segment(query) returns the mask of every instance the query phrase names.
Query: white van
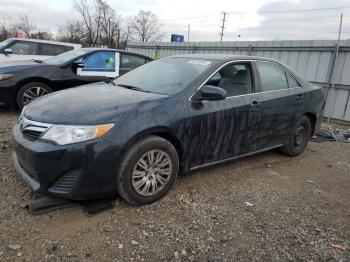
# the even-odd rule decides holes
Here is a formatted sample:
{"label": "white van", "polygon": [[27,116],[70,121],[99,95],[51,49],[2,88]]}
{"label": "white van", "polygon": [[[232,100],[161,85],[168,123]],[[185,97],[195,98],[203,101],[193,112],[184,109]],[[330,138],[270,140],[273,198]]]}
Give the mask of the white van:
{"label": "white van", "polygon": [[12,61],[40,60],[44,60],[52,56],[55,56],[60,54],[71,50],[80,48],[82,46],[79,44],[74,44],[62,42],[42,40],[22,38],[10,38],[0,43],[0,62],[1,64]]}

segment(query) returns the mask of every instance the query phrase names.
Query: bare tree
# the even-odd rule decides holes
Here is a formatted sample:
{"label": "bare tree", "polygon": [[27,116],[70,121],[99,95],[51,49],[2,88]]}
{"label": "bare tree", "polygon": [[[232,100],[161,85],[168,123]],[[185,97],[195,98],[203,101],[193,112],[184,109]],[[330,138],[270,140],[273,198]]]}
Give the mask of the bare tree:
{"label": "bare tree", "polygon": [[119,36],[120,28],[120,22],[121,18],[117,15],[116,11],[112,8],[105,2],[102,9],[101,29],[100,36],[100,44],[111,48],[116,46],[116,40],[118,34]]}
{"label": "bare tree", "polygon": [[26,15],[20,15],[19,17],[19,21],[17,22],[13,25],[13,29],[18,32],[19,31],[23,31],[21,32],[25,33],[26,37],[30,37],[32,32],[36,29],[36,26],[33,24],[31,22],[28,16]]}
{"label": "bare tree", "polygon": [[142,42],[156,41],[160,41],[163,36],[161,32],[161,25],[156,15],[149,11],[140,10],[138,14],[130,19],[128,23],[128,27],[130,28],[130,35],[127,36],[131,38]]}
{"label": "bare tree", "polygon": [[74,0],[74,6],[75,8],[81,15],[85,24],[85,28],[87,33],[87,44],[90,46],[95,46],[99,38],[100,30],[102,22],[102,14],[103,10],[107,4],[104,0],[96,0],[93,4],[89,4],[89,0]]}
{"label": "bare tree", "polygon": [[16,32],[14,32],[14,31],[9,21],[10,21],[9,17],[8,17],[4,15],[0,15],[0,41],[1,41],[5,40],[11,37],[15,37],[16,36]]}
{"label": "bare tree", "polygon": [[48,30],[39,29],[38,31],[34,32],[33,31],[30,35],[30,38],[34,39],[49,40],[53,40],[54,38],[52,33]]}
{"label": "bare tree", "polygon": [[66,42],[77,43],[83,43],[85,39],[84,24],[84,23],[78,20],[71,20],[73,21],[68,21],[65,26],[60,27],[58,32],[57,39],[57,40]]}
{"label": "bare tree", "polygon": [[26,37],[36,39],[40,39],[49,40],[53,39],[53,34],[47,29],[40,29],[40,28],[36,30],[36,26],[30,22],[30,20],[28,16],[19,16],[19,19],[13,23],[11,23],[9,17],[7,16],[0,15],[0,39],[1,41],[12,37],[16,37],[17,36],[19,32],[21,32],[25,33]]}

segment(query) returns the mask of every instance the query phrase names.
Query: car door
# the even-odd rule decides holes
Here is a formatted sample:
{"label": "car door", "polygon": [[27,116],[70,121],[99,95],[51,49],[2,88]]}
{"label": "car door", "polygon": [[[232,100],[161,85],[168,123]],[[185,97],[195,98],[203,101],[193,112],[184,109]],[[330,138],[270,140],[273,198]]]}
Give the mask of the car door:
{"label": "car door", "polygon": [[21,61],[26,60],[39,59],[40,57],[38,51],[38,43],[26,41],[18,40],[19,41],[15,41],[9,45],[6,49],[10,49],[12,53],[7,55],[4,55],[6,61]]}
{"label": "car door", "polygon": [[119,53],[112,51],[106,51],[98,51],[91,54],[83,58],[82,61],[84,64],[84,68],[77,68],[77,75],[84,79],[91,79],[93,82],[95,78],[101,80],[99,81],[104,81],[115,78],[119,76]]}
{"label": "car door", "polygon": [[259,90],[262,98],[261,109],[261,115],[262,119],[259,123],[259,135],[258,148],[264,148],[277,146],[284,143],[288,137],[295,123],[300,116],[302,99],[303,98],[302,89],[299,84],[283,67],[276,63],[267,61],[256,61],[255,63],[259,77]]}
{"label": "car door", "polygon": [[[60,84],[62,88],[72,87],[86,84],[98,82],[109,81],[117,76],[118,76],[119,60],[119,56],[117,52],[111,51],[95,51],[97,52],[89,53],[77,61],[74,61],[63,69],[64,70],[63,77]],[[81,62],[84,66],[83,68],[79,68],[75,62]]]}
{"label": "car door", "polygon": [[148,62],[149,62],[149,60],[141,56],[130,54],[125,53],[121,53],[120,58],[121,56],[120,67],[120,75],[122,75],[138,67],[143,65]]}
{"label": "car door", "polygon": [[256,77],[250,62],[233,62],[223,67],[208,80],[204,85],[214,85],[222,88],[226,90],[227,96],[224,100],[214,101],[205,101],[197,102],[190,99],[189,104],[189,112],[191,116],[190,123],[191,128],[189,129],[191,141],[189,157],[192,164],[191,168],[227,159],[252,152],[256,150],[255,141],[256,125],[260,118],[260,105],[261,99],[260,94],[255,94],[255,89]]}

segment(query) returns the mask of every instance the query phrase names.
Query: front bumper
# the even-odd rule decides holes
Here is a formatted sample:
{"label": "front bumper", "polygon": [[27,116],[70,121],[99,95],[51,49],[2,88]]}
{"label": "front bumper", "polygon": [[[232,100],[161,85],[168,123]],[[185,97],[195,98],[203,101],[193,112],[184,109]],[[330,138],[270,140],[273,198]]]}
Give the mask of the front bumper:
{"label": "front bumper", "polygon": [[8,106],[13,106],[15,105],[16,93],[15,83],[11,81],[7,81],[7,80],[5,81],[0,81],[0,104],[4,104]]}
{"label": "front bumper", "polygon": [[30,186],[32,190],[42,195],[48,195],[77,200],[90,199],[110,196],[115,194],[115,187],[116,175],[118,167],[117,161],[120,150],[120,146],[105,140],[99,139],[63,146],[40,140],[30,141],[21,132],[17,124],[13,131],[13,143],[14,147],[13,158],[13,163],[16,170],[25,182]]}

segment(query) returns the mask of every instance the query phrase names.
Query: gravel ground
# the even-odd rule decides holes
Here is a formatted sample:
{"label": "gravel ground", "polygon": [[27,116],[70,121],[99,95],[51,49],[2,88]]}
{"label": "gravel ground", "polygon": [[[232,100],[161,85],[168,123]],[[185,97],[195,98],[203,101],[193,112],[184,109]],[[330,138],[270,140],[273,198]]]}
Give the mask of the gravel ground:
{"label": "gravel ground", "polygon": [[333,142],[319,143],[310,143],[304,155],[293,158],[288,158],[276,152],[270,152],[245,159],[197,171],[179,179],[169,194],[157,203],[142,207],[132,207],[118,199],[114,208],[88,218],[79,207],[65,209],[42,215],[32,216],[21,205],[27,200],[35,197],[18,177],[11,164],[11,128],[19,114],[0,108],[0,222],[0,261],[213,261],[350,261],[350,144]]}

